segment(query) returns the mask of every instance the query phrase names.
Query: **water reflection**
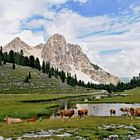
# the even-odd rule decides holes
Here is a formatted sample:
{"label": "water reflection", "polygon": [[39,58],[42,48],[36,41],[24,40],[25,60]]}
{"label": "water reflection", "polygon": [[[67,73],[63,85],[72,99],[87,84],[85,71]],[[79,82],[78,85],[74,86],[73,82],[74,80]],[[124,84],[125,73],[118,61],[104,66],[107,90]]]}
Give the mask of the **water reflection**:
{"label": "water reflection", "polygon": [[116,116],[120,116],[124,114],[120,111],[121,106],[122,107],[126,107],[128,108],[135,107],[140,107],[140,104],[124,104],[126,103],[119,104],[121,103],[113,104],[114,103],[110,104],[104,103],[102,104],[76,104],[76,107],[79,109],[85,108],[88,109],[89,113],[88,115],[91,116],[110,116],[110,109],[112,109],[116,110]]}
{"label": "water reflection", "polygon": [[[88,116],[110,116],[110,109],[112,109],[116,110],[116,116],[120,116],[124,114],[124,112],[123,114],[120,110],[120,108],[125,107],[129,108],[134,107],[140,107],[140,104],[133,104],[117,103],[113,103],[109,104],[111,103],[94,104],[74,104],[76,105],[72,104],[67,104],[67,102],[64,102],[63,104],[63,108],[61,103],[61,107],[56,109],[58,110],[57,111],[55,110],[53,114],[57,114],[61,111],[60,110],[74,109],[76,111],[80,109],[88,109]],[[53,118],[57,117],[55,116],[57,115],[53,115]]]}

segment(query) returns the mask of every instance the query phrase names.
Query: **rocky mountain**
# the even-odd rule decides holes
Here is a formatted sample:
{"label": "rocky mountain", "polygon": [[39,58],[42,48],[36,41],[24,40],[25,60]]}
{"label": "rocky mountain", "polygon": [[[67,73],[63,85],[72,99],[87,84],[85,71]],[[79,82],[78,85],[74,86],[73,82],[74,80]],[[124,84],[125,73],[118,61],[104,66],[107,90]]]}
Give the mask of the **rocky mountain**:
{"label": "rocky mountain", "polygon": [[88,58],[87,55],[84,54],[80,46],[78,45],[71,44],[67,43],[65,39],[62,35],[58,34],[53,34],[55,35],[51,36],[47,43],[45,44],[43,49],[42,52],[42,56],[41,54],[42,59],[46,61],[51,63],[51,65],[65,71],[66,73],[67,71],[69,72],[73,75],[77,74],[77,79],[82,80],[83,80],[86,82],[90,81],[91,82],[98,83],[109,84],[111,83],[116,85],[118,83],[119,79],[119,78],[108,73],[99,67],[91,63]]}
{"label": "rocky mountain", "polygon": [[42,61],[41,54],[42,50],[44,46],[45,45],[41,43],[35,46],[31,46],[27,44],[18,37],[17,37],[14,39],[9,43],[4,46],[3,49],[4,52],[10,52],[8,51],[12,50],[16,52],[20,52],[22,49],[24,54],[26,56],[34,55],[34,56],[39,58],[40,60],[41,61]]}
{"label": "rocky mountain", "polygon": [[73,75],[77,74],[76,75],[78,80],[83,80],[87,83],[88,82],[101,83],[105,84],[109,84],[111,83],[116,85],[119,81],[120,81],[118,77],[112,75],[106,72],[102,69],[96,65],[92,64],[89,60],[87,56],[87,55],[84,54],[80,46],[78,45],[71,44],[66,42],[65,38],[62,35],[58,34],[54,34],[54,35],[50,37],[46,44],[42,44],[42,43],[36,46],[30,46],[22,41],[18,37],[11,41],[11,42],[4,46],[3,50],[7,52],[9,52],[11,49],[15,51],[16,52],[20,52],[20,50],[23,50],[25,56],[26,55],[27,56],[34,55],[34,56],[39,58],[41,62],[43,60],[50,63],[53,67],[58,68],[61,70],[63,70],[72,74]]}

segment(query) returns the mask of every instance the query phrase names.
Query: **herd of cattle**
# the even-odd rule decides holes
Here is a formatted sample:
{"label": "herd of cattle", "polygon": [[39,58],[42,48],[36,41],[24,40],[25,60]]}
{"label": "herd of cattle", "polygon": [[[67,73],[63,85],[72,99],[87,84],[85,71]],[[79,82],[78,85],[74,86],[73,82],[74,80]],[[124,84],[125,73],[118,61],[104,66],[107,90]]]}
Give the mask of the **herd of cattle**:
{"label": "herd of cattle", "polygon": [[[88,110],[86,109],[81,109],[76,111],[74,110],[64,110],[60,111],[60,114],[61,118],[66,117],[71,118],[77,111],[77,115],[81,118],[87,116],[88,116]],[[122,107],[124,108],[120,108],[120,111],[130,116],[131,116],[131,120],[134,116],[140,116],[140,108],[132,108]],[[29,118],[25,120],[19,119],[21,118],[15,118],[7,117],[3,120],[7,122],[7,124],[19,123],[24,121],[29,122],[34,122],[39,118],[35,117]],[[114,109],[110,109],[110,116],[115,116],[116,114],[116,110]]]}
{"label": "herd of cattle", "polygon": [[[124,108],[120,108],[120,111],[124,113],[129,116],[131,116],[132,119],[134,116],[140,116],[140,108],[132,108],[122,107]],[[112,109],[110,109],[110,114],[111,116],[116,114],[116,110]]]}

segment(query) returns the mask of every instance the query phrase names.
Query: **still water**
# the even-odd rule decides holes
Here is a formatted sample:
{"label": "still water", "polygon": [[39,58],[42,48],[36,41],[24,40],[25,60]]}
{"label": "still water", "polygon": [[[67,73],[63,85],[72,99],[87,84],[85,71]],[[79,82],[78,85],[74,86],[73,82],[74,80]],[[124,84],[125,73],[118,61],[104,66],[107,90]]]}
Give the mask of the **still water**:
{"label": "still water", "polygon": [[140,107],[140,104],[133,104],[117,103],[109,103],[93,104],[80,104],[70,105],[65,102],[65,103],[62,107],[62,104],[60,109],[60,107],[56,109],[55,110],[53,113],[53,115],[50,117],[54,116],[52,117],[56,116],[54,114],[56,114],[60,112],[60,110],[74,109],[75,111],[75,112],[80,109],[88,109],[88,116],[110,116],[110,109],[112,109],[116,110],[116,115],[114,116],[120,116],[125,114],[121,112],[120,109],[121,107],[125,107],[129,108],[134,107]]}
{"label": "still water", "polygon": [[120,116],[124,114],[120,111],[121,106],[122,107],[129,107],[127,108],[136,107],[140,107],[140,104],[128,104],[120,103],[122,104],[118,103],[113,104],[115,103],[110,104],[104,103],[102,104],[76,104],[77,109],[81,109],[84,108],[88,109],[88,115],[91,116],[110,116],[110,109],[112,109],[116,110],[116,116]]}

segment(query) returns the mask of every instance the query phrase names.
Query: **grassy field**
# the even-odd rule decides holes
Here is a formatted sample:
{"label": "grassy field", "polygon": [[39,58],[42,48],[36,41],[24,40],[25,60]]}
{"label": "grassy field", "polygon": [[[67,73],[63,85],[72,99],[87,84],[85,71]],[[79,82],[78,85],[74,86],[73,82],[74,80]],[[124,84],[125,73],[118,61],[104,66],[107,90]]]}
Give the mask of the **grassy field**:
{"label": "grassy field", "polygon": [[[119,140],[127,140],[129,135],[136,136],[140,136],[140,119],[136,118],[132,120],[128,117],[88,117],[84,119],[80,119],[76,117],[69,120],[55,119],[52,120],[48,118],[54,108],[60,106],[60,101],[64,101],[67,100],[72,103],[79,103],[77,102],[84,103],[140,103],[140,88],[137,88],[120,93],[113,93],[111,97],[102,98],[97,100],[89,97],[92,97],[96,95],[101,94],[101,91],[90,90],[85,88],[79,87],[72,87],[68,86],[60,81],[60,79],[54,79],[56,78],[49,79],[47,75],[40,72],[34,69],[26,67],[17,66],[13,72],[11,65],[7,64],[6,66],[0,67],[0,136],[6,137],[6,138],[10,137],[15,138],[29,132],[38,132],[41,130],[48,130],[53,129],[55,130],[61,128],[65,132],[69,132],[73,135],[70,137],[65,137],[51,136],[47,139],[62,140],[77,140],[76,136],[79,136],[88,140],[101,140],[106,137],[110,135],[119,135]],[[21,119],[25,120],[27,118],[34,116],[43,116],[43,119],[33,123],[28,123],[25,121],[19,124],[15,124],[7,125],[3,120],[6,116],[23,118]],[[131,126],[133,125],[137,130],[133,130],[129,128],[103,129],[102,130],[98,128],[104,125],[111,125],[109,124]],[[30,71],[33,78],[30,85],[23,82],[25,78]],[[84,102],[83,98],[88,98],[88,96],[91,100]],[[47,138],[40,138],[41,140],[45,140]],[[35,139],[39,139],[37,138],[31,138],[28,140]],[[128,96],[121,96],[125,94]]]}
{"label": "grassy field", "polygon": [[[45,115],[46,116],[50,114],[51,109],[55,107],[60,105],[58,101],[58,100],[63,99],[69,98],[70,100],[74,98],[74,99],[79,98],[82,96],[88,96],[92,95],[91,93],[81,94],[43,94],[37,93],[35,94],[0,94],[0,120],[1,118],[0,127],[0,135],[4,136],[5,137],[15,137],[23,135],[24,133],[33,131],[36,132],[40,131],[41,129],[46,130],[63,128],[65,132],[66,131],[72,131],[73,129],[77,129],[73,132],[70,132],[73,134],[72,137],[65,137],[62,139],[74,140],[77,135],[83,137],[87,139],[95,140],[99,140],[110,135],[118,134],[122,140],[126,140],[129,133],[133,133],[134,136],[139,135],[140,135],[140,120],[136,118],[133,120],[130,119],[130,117],[88,117],[84,119],[74,118],[70,120],[67,119],[63,120],[59,119],[53,120],[44,118],[42,121],[38,120],[37,122],[33,123],[29,123],[25,122],[18,124],[7,125],[2,121],[4,117],[8,115],[12,117],[19,117],[24,119],[32,116],[36,116],[39,114]],[[139,103],[140,95],[140,88],[136,88],[119,94],[130,94],[130,96],[122,97],[121,96],[108,98],[104,98],[100,100],[90,101],[93,102],[102,102],[100,103],[107,102],[112,102]],[[99,130],[98,127],[103,125],[104,124],[128,125],[133,124],[137,129],[138,130],[133,132],[133,131],[129,129],[124,130],[126,129],[121,128],[119,129]],[[61,138],[56,136],[51,137],[49,137],[55,140],[59,139],[61,140]],[[29,101],[41,101],[41,102],[33,103]],[[42,100],[46,101],[42,103]]]}
{"label": "grassy field", "polygon": [[[81,87],[73,87],[69,86],[65,83],[62,83],[60,79],[61,78],[57,78],[53,77],[50,79],[47,74],[42,73],[42,72],[32,68],[28,67],[18,66],[16,64],[16,68],[14,71],[12,68],[12,64],[5,64],[7,65],[0,66],[0,92],[1,94],[5,93],[12,94],[26,94],[31,93],[29,94],[36,93],[42,94],[51,93],[57,93],[61,94],[68,93],[80,93],[91,92],[95,90],[92,90]],[[32,79],[31,78],[30,84],[28,83],[23,82],[30,71],[31,75]]]}
{"label": "grassy field", "polygon": [[[118,96],[114,96],[106,98],[103,98],[99,100],[95,100],[89,101],[95,103],[95,102],[98,103],[104,103],[102,102],[107,103],[140,103],[140,87],[136,88],[130,90],[127,90],[123,92],[114,93],[114,94],[118,94]],[[123,93],[125,95],[126,93],[126,96],[123,96]]]}
{"label": "grassy field", "polygon": [[26,118],[34,116],[46,116],[50,115],[52,108],[60,106],[60,101],[58,101],[64,99],[62,100],[68,99],[70,100],[78,98],[78,99],[83,97],[91,95],[91,93],[81,94],[42,94],[37,93],[33,94],[0,94],[0,121],[1,121],[6,117],[4,116],[18,117],[22,118]]}
{"label": "grassy field", "polygon": [[[66,119],[64,120],[58,119],[60,120],[55,120],[45,119],[41,121],[38,121],[34,123],[29,123],[25,122],[20,124],[7,125],[1,122],[0,125],[0,134],[5,137],[15,137],[23,135],[25,133],[33,131],[36,132],[40,131],[41,129],[46,130],[54,129],[55,130],[60,128],[62,129],[63,127],[64,131],[69,131],[74,130],[73,135],[71,138],[72,140],[76,139],[75,137],[76,135],[81,136],[87,139],[92,140],[99,140],[110,135],[119,135],[120,139],[121,138],[123,137],[125,140],[128,138],[126,138],[130,132],[130,131],[134,132],[134,135],[140,135],[140,120],[137,119],[133,120],[132,120],[128,117],[87,117],[89,118],[81,119],[77,118],[73,118],[70,120]],[[130,129],[126,129],[126,130],[122,128],[115,129],[101,130],[97,127],[104,125],[102,124],[106,125],[108,124],[125,125],[129,126],[130,124],[137,128],[137,131],[133,131]],[[55,139],[61,139],[57,137],[56,137]],[[69,138],[65,138],[63,139],[67,139]]]}

